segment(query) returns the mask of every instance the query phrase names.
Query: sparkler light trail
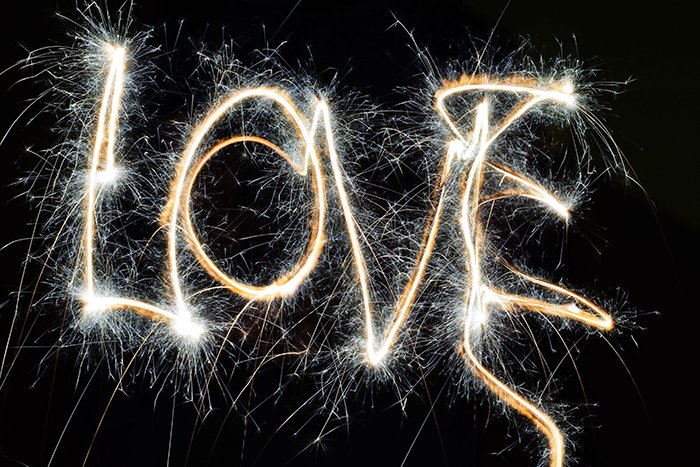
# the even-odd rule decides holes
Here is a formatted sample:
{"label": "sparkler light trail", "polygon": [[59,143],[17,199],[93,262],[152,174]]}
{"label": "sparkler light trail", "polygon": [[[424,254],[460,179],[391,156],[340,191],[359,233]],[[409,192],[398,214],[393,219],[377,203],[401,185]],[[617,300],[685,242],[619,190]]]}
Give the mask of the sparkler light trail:
{"label": "sparkler light trail", "polygon": [[[548,438],[550,466],[555,467],[564,465],[565,444],[562,434],[554,421],[549,416],[502,381],[483,365],[475,352],[472,337],[488,324],[488,316],[492,308],[508,311],[523,309],[575,320],[601,329],[610,330],[614,324],[608,314],[588,300],[564,288],[516,271],[521,278],[560,294],[571,300],[568,304],[555,304],[494,290],[482,268],[484,232],[480,214],[483,205],[481,190],[488,151],[493,142],[529,110],[540,103],[549,100],[573,106],[575,102],[570,85],[566,83],[543,89],[532,83],[518,84],[489,82],[488,78],[481,81],[477,78],[468,80],[467,84],[458,83],[440,90],[437,95],[437,108],[457,138],[453,144],[461,150],[461,158],[471,161],[462,195],[460,222],[467,250],[468,269],[470,277],[465,312],[463,355],[470,368],[485,385],[507,404],[526,416]],[[489,91],[522,94],[528,96],[491,131],[488,99],[478,105],[470,139],[464,138],[446,110],[444,101],[456,94],[477,91]],[[569,217],[567,208],[534,182],[519,174],[496,168],[506,178],[521,185],[522,191],[513,193],[539,200],[565,219]]]}
{"label": "sparkler light trail", "polygon": [[[104,198],[110,196],[110,187],[120,183],[119,160],[126,157],[119,144],[119,125],[130,53],[123,44],[106,44],[104,50],[108,57],[88,164],[82,215],[83,227],[79,268],[82,274],[82,315],[97,320],[111,312],[133,311],[151,321],[168,325],[186,346],[195,347],[219,325],[197,306],[193,297],[206,291],[194,290],[183,271],[182,255],[191,255],[214,281],[250,303],[274,301],[294,296],[305,282],[311,281],[330,235],[328,213],[336,207],[342,215],[361,303],[363,350],[359,356],[372,370],[383,366],[397,346],[429,272],[430,258],[439,242],[441,226],[448,222],[459,226],[465,270],[462,320],[454,325],[462,327],[459,354],[478,382],[504,403],[527,418],[547,440],[550,467],[564,466],[566,439],[553,417],[487,366],[482,355],[481,337],[488,331],[492,314],[526,312],[577,322],[603,331],[614,328],[610,315],[592,301],[572,291],[505,264],[508,274],[551,297],[551,301],[513,293],[498,284],[503,281],[494,275],[486,262],[491,259],[488,218],[494,205],[508,198],[520,197],[536,201],[567,223],[571,215],[569,206],[535,180],[491,156],[498,151],[498,142],[536,110],[545,113],[551,110],[575,112],[578,106],[573,83],[568,79],[541,79],[516,75],[507,77],[472,75],[444,83],[434,96],[435,109],[448,135],[422,239],[415,252],[415,258],[389,319],[380,319],[366,255],[370,249],[357,216],[334,130],[335,123],[329,102],[318,98],[308,119],[288,92],[279,87],[263,86],[234,88],[203,117],[192,131],[177,163],[160,219],[166,236],[165,275],[167,282],[157,303],[115,293],[96,241],[102,231],[99,208]],[[300,259],[267,284],[247,283],[223,271],[198,233],[192,213],[192,195],[202,171],[210,161],[234,145],[252,145],[267,148],[286,161],[299,177],[309,177],[313,200],[309,215],[309,239]],[[216,140],[214,128],[231,114],[244,111],[246,104],[262,104],[275,110],[280,122],[291,127],[297,141],[278,141],[255,134],[242,133]],[[464,98],[475,104],[466,111],[460,106],[456,115],[451,103]],[[495,112],[494,102],[505,97],[510,110]],[[486,193],[484,187],[489,179],[495,180],[499,190]],[[300,156],[288,148],[296,142]],[[454,213],[449,207],[456,200],[459,207]],[[459,194],[455,189],[454,179],[459,179]]]}

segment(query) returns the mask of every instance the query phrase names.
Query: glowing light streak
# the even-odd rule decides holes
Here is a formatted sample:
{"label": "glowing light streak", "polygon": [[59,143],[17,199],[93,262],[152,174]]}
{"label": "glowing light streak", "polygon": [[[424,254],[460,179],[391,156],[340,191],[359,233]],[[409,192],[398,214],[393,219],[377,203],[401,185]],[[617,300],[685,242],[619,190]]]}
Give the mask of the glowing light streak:
{"label": "glowing light streak", "polygon": [[[551,417],[500,379],[482,363],[475,342],[489,323],[489,315],[495,310],[510,312],[524,310],[572,320],[603,330],[612,329],[613,321],[606,312],[589,300],[562,287],[510,268],[514,276],[570,301],[563,304],[508,293],[493,286],[483,265],[487,235],[480,214],[485,205],[506,197],[523,196],[540,202],[565,221],[570,217],[569,208],[541,185],[509,167],[487,160],[493,143],[530,111],[541,104],[576,106],[572,83],[566,80],[545,85],[535,80],[517,77],[501,80],[486,76],[474,76],[444,85],[435,95],[436,110],[452,133],[433,195],[434,202],[413,267],[388,323],[378,331],[368,269],[360,232],[345,183],[346,176],[335,143],[330,109],[325,101],[318,101],[309,125],[291,98],[277,88],[261,87],[236,90],[213,108],[193,131],[177,166],[162,218],[167,228],[167,276],[170,282],[172,308],[166,309],[143,301],[100,293],[101,287],[95,283],[95,237],[97,232],[96,207],[105,188],[116,181],[115,149],[126,66],[126,50],[119,46],[108,46],[109,65],[98,115],[86,189],[84,221],[83,260],[84,313],[93,317],[110,310],[132,310],[147,318],[169,324],[176,333],[195,343],[207,330],[206,325],[192,315],[180,271],[180,234],[185,238],[190,251],[206,272],[232,292],[250,301],[273,300],[294,295],[314,270],[324,249],[328,198],[320,151],[316,144],[317,132],[323,131],[333,183],[343,216],[359,286],[364,321],[365,359],[372,367],[380,366],[393,350],[415,302],[435,246],[448,195],[448,180],[453,170],[463,170],[459,223],[463,237],[468,279],[465,289],[463,341],[460,353],[476,377],[502,401],[529,419],[548,439],[550,466],[559,467],[564,463],[565,444],[563,435]],[[226,274],[206,252],[193,224],[190,209],[193,187],[203,167],[216,155],[228,146],[245,143],[263,145],[287,161],[299,176],[310,176],[314,197],[310,227],[311,233],[305,252],[293,267],[267,285],[247,284]],[[300,162],[269,140],[253,135],[232,136],[203,151],[203,146],[215,125],[237,106],[251,100],[268,102],[276,106],[295,130],[303,155]],[[476,107],[471,131],[465,135],[447,109],[447,100],[470,92],[484,97]],[[493,124],[489,94],[506,93],[521,99],[500,121]],[[482,196],[484,179],[494,174],[514,186],[490,197]]]}

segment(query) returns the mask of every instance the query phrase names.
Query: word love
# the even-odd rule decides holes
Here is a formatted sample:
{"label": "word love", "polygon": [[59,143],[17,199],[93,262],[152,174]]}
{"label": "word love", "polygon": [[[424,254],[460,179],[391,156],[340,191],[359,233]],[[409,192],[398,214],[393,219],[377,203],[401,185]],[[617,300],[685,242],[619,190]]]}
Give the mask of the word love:
{"label": "word love", "polygon": [[[614,327],[610,316],[593,302],[569,290],[510,267],[510,271],[522,281],[559,298],[552,302],[511,293],[495,286],[484,261],[487,229],[481,215],[492,204],[504,198],[525,197],[540,203],[566,223],[570,214],[568,207],[536,181],[504,164],[490,161],[490,151],[514,124],[535,110],[577,108],[573,85],[568,80],[539,82],[534,78],[473,76],[445,84],[435,93],[435,109],[449,134],[422,242],[416,253],[415,262],[388,322],[376,323],[374,298],[365,255],[367,249],[346,186],[346,178],[334,139],[331,109],[326,101],[318,100],[311,116],[303,115],[294,101],[281,88],[257,87],[233,90],[203,117],[191,133],[177,164],[162,217],[167,237],[166,275],[170,307],[112,293],[113,287],[96,278],[97,262],[95,240],[101,229],[97,214],[108,185],[117,183],[117,139],[128,59],[126,48],[109,44],[102,96],[99,103],[85,189],[81,265],[83,314],[93,316],[115,311],[129,311],[171,326],[174,333],[193,345],[208,332],[206,317],[197,316],[187,298],[192,296],[182,276],[181,249],[186,247],[210,277],[232,293],[251,301],[269,301],[294,295],[313,272],[325,247],[330,189],[335,191],[349,242],[362,305],[364,350],[361,356],[371,367],[381,366],[397,344],[397,339],[416,301],[443,222],[458,222],[464,247],[465,271],[463,318],[463,338],[458,352],[476,377],[503,402],[527,417],[546,438],[551,467],[563,466],[566,440],[552,417],[507,384],[483,364],[479,354],[478,336],[487,329],[491,312],[530,312],[572,320],[606,331]],[[208,253],[194,226],[190,207],[193,188],[203,167],[226,147],[240,144],[259,145],[274,152],[290,164],[299,177],[310,177],[313,198],[308,245],[296,264],[267,284],[249,284],[228,275]],[[293,130],[302,157],[295,157],[281,148],[290,146],[288,141],[275,141],[253,134],[232,135],[210,144],[214,127],[232,113],[257,100],[279,111],[281,122]],[[476,96],[474,107],[454,116],[452,101]],[[486,178],[498,177],[502,192],[483,194]],[[444,219],[448,199],[458,200],[459,212],[453,219]],[[505,111],[492,109],[493,98],[506,95],[510,108]],[[448,178],[455,174],[461,178],[459,194],[448,189]]]}

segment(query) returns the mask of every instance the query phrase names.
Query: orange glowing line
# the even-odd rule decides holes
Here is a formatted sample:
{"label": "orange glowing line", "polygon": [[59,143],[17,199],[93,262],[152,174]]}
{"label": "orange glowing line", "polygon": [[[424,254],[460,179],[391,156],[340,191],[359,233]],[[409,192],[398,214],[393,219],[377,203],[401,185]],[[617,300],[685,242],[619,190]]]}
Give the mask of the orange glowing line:
{"label": "orange glowing line", "polygon": [[[546,288],[554,292],[572,299],[573,303],[559,305],[540,300],[515,295],[504,292],[494,290],[494,295],[506,305],[511,305],[516,308],[523,308],[555,316],[574,320],[602,330],[612,330],[614,326],[613,318],[601,308],[589,300],[567,289],[531,276],[509,267],[515,274],[528,281]],[[576,303],[583,305],[585,309],[579,308]]]}
{"label": "orange glowing line", "polygon": [[534,181],[527,178],[523,175],[510,168],[499,165],[489,164],[490,168],[501,174],[504,178],[521,185],[523,191],[513,193],[536,200],[549,207],[560,216],[563,220],[568,221],[570,213],[569,208],[562,203],[548,191]]}
{"label": "orange glowing line", "polygon": [[550,466],[563,466],[565,449],[564,437],[555,422],[547,414],[540,410],[536,406],[499,379],[480,362],[479,358],[474,355],[468,333],[465,336],[462,355],[469,367],[488,389],[492,391],[497,397],[529,419],[546,437],[548,442]]}
{"label": "orange glowing line", "polygon": [[162,321],[166,322],[173,321],[177,318],[173,313],[161,308],[142,301],[120,297],[98,296],[86,301],[84,305],[87,311],[92,313],[97,312],[110,310],[127,309],[132,310],[147,318],[157,321]]}

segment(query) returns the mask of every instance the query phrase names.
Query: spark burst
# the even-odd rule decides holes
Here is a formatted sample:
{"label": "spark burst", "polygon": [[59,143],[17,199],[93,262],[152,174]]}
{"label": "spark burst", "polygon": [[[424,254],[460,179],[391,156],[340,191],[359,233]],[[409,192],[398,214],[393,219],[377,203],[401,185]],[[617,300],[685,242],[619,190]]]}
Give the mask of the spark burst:
{"label": "spark burst", "polygon": [[[358,286],[362,329],[355,329],[363,347],[355,355],[372,371],[381,371],[401,343],[400,338],[418,301],[443,224],[458,226],[461,237],[464,278],[459,287],[463,292],[459,320],[445,325],[462,327],[458,353],[479,384],[527,419],[546,437],[550,467],[564,466],[566,438],[552,416],[484,363],[481,342],[495,313],[528,312],[581,323],[595,329],[610,331],[614,324],[609,314],[589,299],[555,283],[537,277],[501,261],[507,273],[532,289],[539,298],[510,291],[492,269],[488,245],[489,217],[497,204],[509,198],[526,198],[538,203],[564,223],[570,222],[571,206],[541,183],[503,162],[492,157],[501,139],[536,112],[575,114],[580,108],[571,77],[553,79],[516,73],[504,76],[484,74],[463,75],[459,80],[445,81],[434,94],[434,110],[440,118],[445,139],[432,204],[410,273],[386,321],[378,310],[367,254],[372,249],[353,204],[352,182],[344,169],[342,150],[338,149],[336,125],[341,125],[328,101],[318,97],[306,114],[289,91],[273,85],[239,86],[214,105],[192,130],[175,167],[160,219],[166,242],[163,263],[165,279],[158,302],[117,292],[108,272],[104,267],[96,241],[107,229],[100,222],[99,207],[122,180],[121,161],[131,156],[120,144],[120,126],[127,76],[131,71],[130,51],[126,43],[103,43],[104,74],[90,145],[80,213],[70,213],[82,219],[81,253],[77,265],[82,307],[76,321],[78,327],[114,318],[114,314],[131,312],[170,330],[180,348],[195,353],[219,337],[218,330],[234,328],[249,310],[248,304],[221,323],[199,305],[195,297],[208,292],[188,283],[189,264],[183,264],[183,255],[192,255],[201,268],[220,286],[251,304],[272,302],[294,297],[303,285],[312,281],[327,242],[338,235],[328,221],[330,209],[339,209],[351,254],[354,277]],[[193,192],[204,167],[224,150],[239,145],[263,147],[285,160],[299,177],[309,178],[313,201],[310,207],[308,242],[299,260],[269,283],[247,283],[224,271],[198,233],[192,212]],[[244,111],[244,103],[277,109],[278,117],[293,129],[294,141],[276,141],[249,131],[212,142],[213,129],[230,114]],[[218,357],[207,357],[194,365],[210,365],[213,374]],[[499,190],[484,190],[487,180]],[[294,153],[286,148],[301,148]]]}

